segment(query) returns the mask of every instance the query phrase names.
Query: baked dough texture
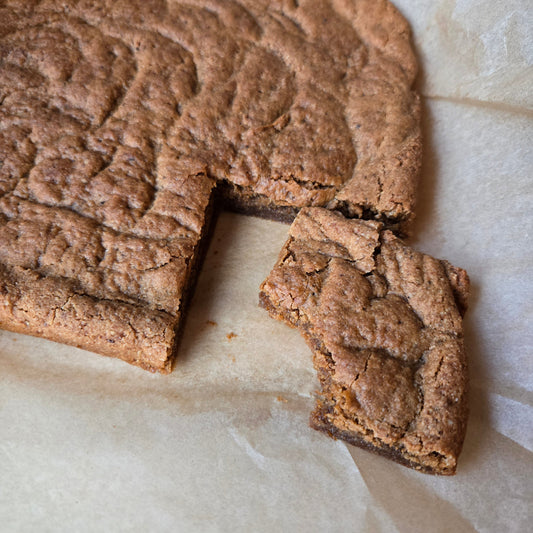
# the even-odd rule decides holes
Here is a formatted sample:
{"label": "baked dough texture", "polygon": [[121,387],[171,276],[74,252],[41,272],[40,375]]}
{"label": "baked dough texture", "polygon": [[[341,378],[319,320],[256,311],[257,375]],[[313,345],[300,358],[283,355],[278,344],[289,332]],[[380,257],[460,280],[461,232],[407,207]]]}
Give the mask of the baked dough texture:
{"label": "baked dough texture", "polygon": [[465,271],[428,255],[414,251],[378,222],[346,219],[341,214],[320,208],[303,208],[292,224],[289,237],[272,272],[261,287],[260,302],[272,316],[298,328],[314,351],[314,363],[322,388],[311,422],[312,427],[349,442],[386,455],[405,465],[428,473],[453,474],[464,438],[467,415],[467,376],[463,340],[462,315],[466,309],[470,282]]}
{"label": "baked dough texture", "polygon": [[324,206],[352,217],[375,218],[392,227],[402,228],[412,219],[420,156],[419,99],[411,89],[416,70],[407,23],[386,0],[276,1],[199,0],[192,2],[145,0],[113,1],[9,0],[0,3],[0,327],[44,337],[120,358],[147,369],[169,372],[176,343],[176,333],[194,276],[215,190],[235,209],[288,219],[304,206]]}

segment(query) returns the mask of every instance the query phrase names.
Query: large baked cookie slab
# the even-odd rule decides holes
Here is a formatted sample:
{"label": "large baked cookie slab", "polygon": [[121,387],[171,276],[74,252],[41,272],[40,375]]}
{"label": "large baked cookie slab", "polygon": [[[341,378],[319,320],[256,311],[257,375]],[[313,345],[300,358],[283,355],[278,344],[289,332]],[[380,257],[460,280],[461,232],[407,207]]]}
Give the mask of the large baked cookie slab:
{"label": "large baked cookie slab", "polygon": [[391,225],[403,225],[412,215],[420,149],[417,96],[410,89],[416,69],[406,23],[390,4],[380,0],[291,2],[173,1],[52,1],[0,1],[0,325],[7,329],[47,337],[118,357],[150,369],[169,371],[175,336],[206,224],[214,186],[234,208],[290,219],[301,206],[317,205],[340,209],[349,216],[378,218]]}
{"label": "large baked cookie slab", "polygon": [[312,426],[333,436],[386,455],[405,465],[430,473],[453,474],[464,437],[467,413],[466,396],[467,376],[463,345],[462,314],[466,308],[469,286],[466,271],[413,250],[375,221],[346,220],[341,214],[318,208],[301,209],[290,230],[290,236],[275,267],[261,288],[261,303],[272,316],[299,328],[314,352],[314,364],[323,389],[311,419]]}

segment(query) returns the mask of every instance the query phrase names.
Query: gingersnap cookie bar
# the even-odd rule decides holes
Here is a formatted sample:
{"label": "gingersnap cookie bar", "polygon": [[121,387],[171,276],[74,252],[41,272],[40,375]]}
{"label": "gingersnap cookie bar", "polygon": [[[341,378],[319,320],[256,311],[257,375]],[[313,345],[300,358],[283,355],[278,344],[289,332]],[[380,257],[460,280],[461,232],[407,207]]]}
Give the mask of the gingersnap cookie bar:
{"label": "gingersnap cookie bar", "polygon": [[[405,20],[384,0],[356,0],[350,2],[182,1],[81,2],[58,0],[27,2],[20,0],[0,6],[0,203],[1,327],[58,340],[122,358],[146,368],[168,371],[175,344],[175,335],[193,279],[215,187],[228,205],[251,213],[289,219],[304,205],[321,205],[341,209],[350,216],[377,217],[392,226],[401,226],[411,219],[419,160],[418,98],[411,88],[416,69]],[[156,337],[157,356],[144,347]],[[44,298],[44,286],[54,290],[54,301]],[[115,324],[108,336],[109,316]],[[125,320],[138,315],[140,322]]]}
{"label": "gingersnap cookie bar", "polygon": [[469,286],[466,272],[449,264],[413,250],[375,221],[347,220],[341,214],[318,208],[301,209],[290,229],[290,236],[273,270],[261,287],[260,300],[271,316],[298,328],[314,351],[314,363],[322,388],[311,422],[312,427],[348,442],[390,457],[400,463],[425,472],[437,474],[454,474],[464,437],[467,415],[466,392],[467,384],[466,363],[463,345],[462,316],[466,308]]}

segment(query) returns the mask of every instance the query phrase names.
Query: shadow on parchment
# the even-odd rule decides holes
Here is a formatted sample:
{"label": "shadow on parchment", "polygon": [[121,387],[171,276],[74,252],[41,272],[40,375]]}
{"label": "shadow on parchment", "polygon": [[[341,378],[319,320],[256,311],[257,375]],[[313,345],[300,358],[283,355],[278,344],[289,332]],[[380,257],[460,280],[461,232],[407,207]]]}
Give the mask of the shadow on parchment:
{"label": "shadow on parchment", "polygon": [[235,217],[243,216],[226,211],[218,210],[214,215],[210,232],[206,237],[204,256],[199,263],[196,283],[185,311],[185,317],[181,325],[179,339],[176,347],[178,354],[174,364],[185,365],[191,356],[191,348],[198,338],[202,336],[206,328],[212,327],[209,321],[216,299],[220,297],[219,290],[222,284],[224,273],[220,267],[226,260],[230,248],[224,243],[230,243],[234,241],[238,232],[238,225]]}

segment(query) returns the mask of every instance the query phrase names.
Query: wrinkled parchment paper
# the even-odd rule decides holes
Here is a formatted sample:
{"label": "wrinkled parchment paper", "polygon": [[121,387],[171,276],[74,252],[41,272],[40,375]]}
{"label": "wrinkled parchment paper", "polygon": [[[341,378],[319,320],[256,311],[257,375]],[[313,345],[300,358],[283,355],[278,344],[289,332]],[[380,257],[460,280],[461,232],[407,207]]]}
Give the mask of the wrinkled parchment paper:
{"label": "wrinkled parchment paper", "polygon": [[225,213],[219,218],[191,308],[175,372],[169,376],[152,375],[118,361],[41,340],[0,331],[0,531],[455,531],[530,531],[533,495],[533,306],[533,248],[531,240],[533,201],[533,11],[529,0],[396,0],[396,4],[411,23],[421,66],[418,87],[424,97],[424,130],[426,149],[417,222],[411,243],[419,249],[468,269],[474,289],[465,324],[471,379],[471,414],[464,449],[455,478],[425,476],[312,431],[306,426],[317,384],[309,350],[296,331],[272,320],[257,305],[258,286],[270,270],[287,235],[286,225]]}

